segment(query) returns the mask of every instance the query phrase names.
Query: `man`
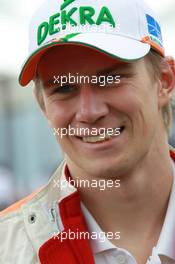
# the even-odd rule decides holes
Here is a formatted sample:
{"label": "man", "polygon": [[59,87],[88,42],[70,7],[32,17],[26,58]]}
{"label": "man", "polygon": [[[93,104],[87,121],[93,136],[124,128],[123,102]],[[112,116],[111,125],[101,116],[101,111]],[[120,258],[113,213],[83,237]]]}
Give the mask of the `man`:
{"label": "man", "polygon": [[141,0],[111,1],[113,0],[93,1],[64,0],[66,1],[46,0],[33,17],[30,29],[30,54],[23,67],[19,81],[23,87],[33,80],[35,85],[34,92],[42,110],[54,132],[65,155],[65,159],[54,174],[47,186],[2,212],[0,228],[1,236],[0,259],[2,263],[33,263],[52,264],[97,263],[142,264],[175,263],[175,207],[173,202],[175,197],[174,168],[175,153],[169,149],[167,132],[171,117],[170,102],[175,82],[174,71],[174,61],[172,57],[165,57],[159,22],[152,10]]}

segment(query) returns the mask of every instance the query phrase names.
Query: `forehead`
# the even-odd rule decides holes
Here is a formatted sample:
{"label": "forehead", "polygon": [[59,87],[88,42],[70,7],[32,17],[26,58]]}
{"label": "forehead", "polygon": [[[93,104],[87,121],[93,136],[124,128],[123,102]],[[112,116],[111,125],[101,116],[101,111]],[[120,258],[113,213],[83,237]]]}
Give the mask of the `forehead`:
{"label": "forehead", "polygon": [[102,73],[106,71],[119,70],[131,69],[135,68],[135,67],[138,62],[131,62],[129,63],[118,60],[117,58],[88,47],[77,45],[66,45],[64,46],[52,47],[49,51],[44,54],[39,63],[37,70],[40,76],[46,76],[52,74],[65,74],[69,72],[74,73],[80,72],[88,74],[95,74]]}

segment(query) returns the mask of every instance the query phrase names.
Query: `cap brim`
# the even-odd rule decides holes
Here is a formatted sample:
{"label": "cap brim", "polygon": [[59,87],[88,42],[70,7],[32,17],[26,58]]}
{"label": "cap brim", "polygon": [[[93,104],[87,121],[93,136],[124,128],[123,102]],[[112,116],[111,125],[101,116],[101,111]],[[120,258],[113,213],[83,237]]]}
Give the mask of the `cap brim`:
{"label": "cap brim", "polygon": [[149,52],[151,47],[149,44],[141,42],[141,41],[126,37],[116,35],[101,33],[82,33],[75,36],[68,41],[64,40],[59,41],[50,43],[43,46],[31,54],[23,66],[19,78],[19,82],[22,86],[26,86],[30,81],[34,79],[37,67],[37,65],[44,53],[54,46],[73,45],[81,45],[91,48],[95,49],[100,52],[104,53],[110,56],[114,57],[119,60],[127,62],[137,60],[145,56]]}

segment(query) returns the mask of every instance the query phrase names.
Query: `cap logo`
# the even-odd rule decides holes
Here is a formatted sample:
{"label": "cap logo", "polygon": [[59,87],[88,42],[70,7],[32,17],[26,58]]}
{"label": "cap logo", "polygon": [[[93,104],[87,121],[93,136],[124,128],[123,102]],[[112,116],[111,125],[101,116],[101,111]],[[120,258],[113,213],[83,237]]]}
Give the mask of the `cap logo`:
{"label": "cap logo", "polygon": [[[112,15],[108,7],[104,6],[99,10],[94,9],[94,7],[90,6],[88,6],[72,7],[69,11],[65,10],[68,6],[69,5],[76,1],[74,0],[64,0],[64,3],[61,5],[60,10],[58,13],[56,13],[49,17],[48,21],[44,21],[38,26],[37,35],[37,44],[40,45],[45,41],[48,35],[53,35],[60,32],[62,30],[66,30],[67,26],[70,25],[74,27],[79,25],[83,26],[88,25],[95,25],[99,26],[104,22],[106,22],[113,27],[117,26]],[[74,18],[74,14],[77,13],[78,11],[78,16],[79,18],[77,22]],[[93,17],[97,14],[96,19]]]}
{"label": "cap logo", "polygon": [[151,40],[153,41],[160,46],[163,47],[163,43],[161,29],[159,23],[151,16],[147,14],[146,13],[146,17],[148,26],[148,30]]}

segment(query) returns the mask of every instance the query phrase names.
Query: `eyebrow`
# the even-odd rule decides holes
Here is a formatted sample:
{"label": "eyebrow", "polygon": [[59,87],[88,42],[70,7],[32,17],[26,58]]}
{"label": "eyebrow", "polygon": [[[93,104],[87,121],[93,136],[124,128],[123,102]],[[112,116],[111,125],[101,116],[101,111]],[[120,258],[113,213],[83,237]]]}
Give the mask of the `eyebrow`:
{"label": "eyebrow", "polygon": [[120,64],[118,63],[117,63],[110,67],[100,71],[97,73],[98,76],[101,75],[113,72],[113,71],[117,71],[117,70],[119,71],[127,69],[131,69],[132,65],[131,67],[131,63],[130,63],[125,62]]}
{"label": "eyebrow", "polygon": [[[132,66],[131,63],[123,62],[125,63],[117,63],[112,66],[108,68],[106,68],[102,70],[95,74],[98,76],[105,75],[114,71],[117,71],[118,70],[120,74],[121,69],[122,70],[126,70],[131,69]],[[50,79],[44,82],[42,82],[42,83],[44,90],[45,90],[49,89],[51,84],[54,84],[54,79]]]}
{"label": "eyebrow", "polygon": [[43,89],[45,90],[50,89],[50,86],[53,85],[54,85],[54,76],[53,78],[46,81],[42,81]]}

